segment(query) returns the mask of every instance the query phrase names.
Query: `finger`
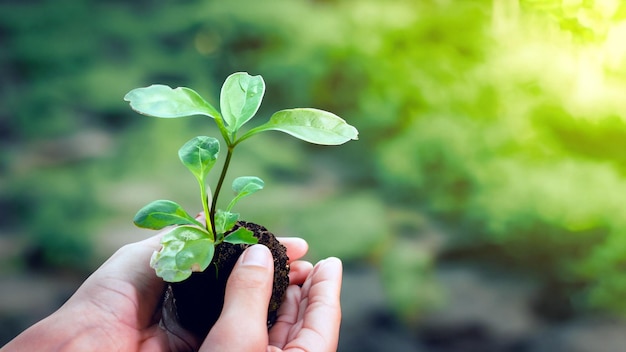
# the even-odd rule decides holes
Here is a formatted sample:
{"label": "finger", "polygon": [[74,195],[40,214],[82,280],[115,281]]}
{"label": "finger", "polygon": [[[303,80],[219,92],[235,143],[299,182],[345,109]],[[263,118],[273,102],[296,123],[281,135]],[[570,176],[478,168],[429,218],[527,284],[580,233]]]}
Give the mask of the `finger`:
{"label": "finger", "polygon": [[102,267],[100,273],[105,274],[112,273],[119,278],[128,282],[134,283],[141,292],[142,297],[145,292],[150,293],[155,292],[153,289],[155,285],[163,287],[163,280],[157,277],[153,268],[149,266],[150,259],[154,251],[158,251],[161,247],[160,241],[163,235],[169,231],[163,231],[147,239],[126,245],[120,248]]}
{"label": "finger", "polygon": [[284,302],[281,305],[279,309],[277,319],[274,325],[269,332],[269,345],[277,347],[281,349],[286,345],[290,331],[296,323],[301,299],[301,288],[292,284],[287,289]]}
{"label": "finger", "polygon": [[289,278],[290,280],[290,285],[302,285],[305,281],[307,277],[313,269],[313,265],[307,261],[295,261],[290,264]]}
{"label": "finger", "polygon": [[156,308],[159,304],[164,287],[164,281],[157,277],[154,271],[149,265],[150,258],[153,252],[160,248],[160,238],[164,236],[162,232],[145,240],[125,245],[114,253],[109,259],[84,282],[71,299],[76,300],[84,300],[97,301],[102,306],[108,306],[112,310],[120,311],[126,307],[122,304],[130,304],[141,308],[137,313],[137,323],[140,327],[149,325],[152,320]]}
{"label": "finger", "polygon": [[261,345],[264,352],[267,345],[267,309],[271,294],[273,279],[273,261],[270,251],[264,245],[253,245],[244,251],[234,268],[227,282],[224,305],[222,313],[201,347],[200,351],[257,351]]}
{"label": "finger", "polygon": [[335,351],[337,348],[341,318],[340,295],[342,276],[342,262],[336,258],[329,258],[317,264],[302,288],[302,295],[298,312],[298,317],[287,338],[286,351],[292,348],[296,350]]}
{"label": "finger", "polygon": [[290,264],[290,270],[289,274],[290,280],[290,285],[287,290],[284,301],[279,309],[277,319],[269,334],[269,344],[281,348],[286,344],[288,335],[291,328],[295,323],[298,317],[299,305],[301,298],[301,288],[297,286],[303,284],[313,269],[313,265],[309,262],[305,261],[295,261]]}
{"label": "finger", "polygon": [[287,255],[289,258],[289,262],[297,260],[301,258],[305,255],[308,250],[308,243],[304,239],[297,237],[278,237],[279,242],[284,245],[287,249]]}
{"label": "finger", "polygon": [[303,344],[311,349],[318,345],[317,334],[324,336],[328,345],[326,350],[336,350],[338,341],[341,318],[340,295],[342,279],[342,262],[337,258],[329,258],[318,264],[312,273],[311,286],[308,292],[303,292],[310,302],[304,317],[304,328],[318,333],[305,336],[300,336]]}

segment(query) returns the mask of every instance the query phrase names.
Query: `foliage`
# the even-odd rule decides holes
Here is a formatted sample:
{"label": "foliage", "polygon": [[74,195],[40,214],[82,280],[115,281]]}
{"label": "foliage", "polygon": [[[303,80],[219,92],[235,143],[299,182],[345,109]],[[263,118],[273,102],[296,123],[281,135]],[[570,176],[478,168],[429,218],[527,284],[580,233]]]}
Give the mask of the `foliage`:
{"label": "foliage", "polygon": [[[533,271],[537,276],[577,288],[572,297],[587,307],[601,307],[623,311],[619,290],[622,279],[618,274],[623,258],[624,211],[620,205],[624,187],[624,144],[626,111],[619,95],[626,85],[623,67],[626,57],[623,52],[615,51],[613,39],[586,41],[584,36],[572,40],[570,30],[559,28],[549,21],[537,22],[537,12],[529,14],[518,9],[455,4],[453,10],[443,4],[429,13],[433,22],[416,20],[403,31],[390,31],[383,35],[391,45],[378,53],[374,62],[386,62],[386,67],[371,67],[367,74],[375,83],[363,100],[369,100],[392,89],[396,113],[384,141],[376,145],[381,181],[397,201],[421,203],[450,224],[458,224],[461,237],[453,238],[454,246],[469,247],[494,244],[519,268]],[[446,36],[438,16],[445,17],[448,25],[472,36],[467,42]],[[435,42],[422,41],[422,46],[397,45],[407,38],[416,38],[432,32],[439,33]],[[453,16],[465,6],[475,10],[475,16]],[[402,81],[399,74],[416,78]]]}
{"label": "foliage", "polygon": [[551,21],[555,21],[561,29],[573,34],[579,41],[604,41],[613,28],[613,24],[618,24],[626,18],[626,5],[622,2],[618,0],[598,0],[594,1],[568,0],[522,0],[521,5],[529,10],[529,12],[537,12],[545,18],[547,13]]}
{"label": "foliage", "polygon": [[[2,206],[2,225],[5,231],[22,231],[33,240],[25,243],[26,247],[20,258],[21,264],[34,270],[44,270],[53,267],[74,267],[81,272],[87,272],[93,252],[87,234],[103,207],[93,203],[94,194],[84,187],[89,184],[91,177],[89,167],[83,167],[78,170],[78,174],[72,175],[56,170],[40,170],[36,175],[23,175],[19,178],[6,183],[6,187],[0,194],[4,202]],[[47,183],[39,182],[39,178],[47,179]],[[29,219],[26,223],[21,223],[20,219]]]}
{"label": "foliage", "polygon": [[179,205],[171,201],[163,200],[154,201],[139,210],[134,219],[136,226],[159,230],[169,226],[176,226],[161,239],[162,248],[152,256],[150,264],[165,281],[178,282],[186,279],[194,272],[204,271],[211,263],[214,253],[214,247],[223,242],[250,244],[258,242],[251,231],[243,227],[231,232],[239,218],[239,214],[230,212],[234,205],[241,199],[262,189],[265,183],[259,178],[252,176],[239,177],[232,182],[235,195],[225,211],[216,210],[217,200],[235,148],[239,143],[261,132],[272,130],[282,131],[307,142],[324,145],[338,145],[357,138],[359,131],[332,113],[316,109],[289,109],[274,113],[266,123],[249,130],[241,136],[237,136],[242,126],[254,117],[260,106],[265,90],[265,84],[261,76],[251,76],[247,73],[239,72],[230,75],[223,84],[220,97],[221,113],[192,89],[184,87],[173,89],[163,85],[155,85],[130,91],[124,98],[135,111],[145,115],[163,118],[177,118],[195,115],[206,115],[214,120],[227,146],[227,155],[210,205],[207,195],[206,178],[217,161],[220,148],[218,140],[212,137],[201,136],[193,138],[180,148],[178,155],[180,160],[195,177],[200,187],[200,195],[206,225],[197,221]]}

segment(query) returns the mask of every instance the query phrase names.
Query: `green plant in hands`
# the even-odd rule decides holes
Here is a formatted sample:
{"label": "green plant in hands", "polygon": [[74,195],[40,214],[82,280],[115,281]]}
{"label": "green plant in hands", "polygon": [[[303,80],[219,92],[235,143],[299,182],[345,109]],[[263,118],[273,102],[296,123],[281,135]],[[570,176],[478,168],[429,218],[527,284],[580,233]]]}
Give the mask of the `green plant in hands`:
{"label": "green plant in hands", "polygon": [[176,226],[162,237],[162,249],[154,253],[150,264],[159,276],[169,282],[183,281],[194,272],[203,271],[211,264],[216,246],[222,242],[252,244],[257,242],[251,231],[241,227],[229,233],[239,219],[239,214],[231,211],[239,200],[262,189],[265,185],[260,178],[252,176],[236,178],[231,185],[236,194],[225,210],[216,210],[217,201],[236,146],[258,133],[274,130],[283,132],[310,143],[325,145],[338,145],[358,138],[358,131],[339,117],[329,112],[310,108],[301,108],[282,110],[273,114],[266,123],[241,133],[242,126],[255,116],[260,106],[265,90],[265,84],[261,76],[253,76],[239,71],[231,75],[225,81],[220,91],[220,112],[192,89],[181,87],[174,89],[164,85],[155,85],[130,91],[124,98],[134,110],[142,114],[162,118],[176,118],[198,115],[208,116],[215,122],[226,145],[226,157],[211,199],[209,200],[206,179],[218,159],[220,144],[216,138],[204,136],[195,137],[181,147],[178,154],[181,161],[195,177],[199,185],[203,211],[206,221],[203,225],[175,202],[167,200],[157,200],[143,207],[135,216],[134,222],[139,228],[162,229],[169,226]]}

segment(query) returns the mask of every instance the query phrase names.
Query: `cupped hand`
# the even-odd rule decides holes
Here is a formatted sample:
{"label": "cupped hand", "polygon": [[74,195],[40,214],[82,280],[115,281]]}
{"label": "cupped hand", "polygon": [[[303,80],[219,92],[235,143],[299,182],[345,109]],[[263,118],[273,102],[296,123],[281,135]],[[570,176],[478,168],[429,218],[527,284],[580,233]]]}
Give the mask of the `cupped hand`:
{"label": "cupped hand", "polygon": [[336,351],[341,317],[340,302],[340,291],[342,275],[342,265],[340,259],[332,258],[321,261],[314,267],[308,262],[296,261],[291,264],[293,275],[286,294],[286,299],[279,310],[277,321],[268,333],[266,325],[267,315],[267,306],[271,293],[273,269],[270,251],[264,246],[256,245],[249,248],[243,253],[230,276],[226,289],[224,308],[220,317],[200,348],[200,352],[219,351],[260,351],[306,351],[317,352]]}
{"label": "cupped hand", "polygon": [[[268,335],[265,324],[273,273],[269,251],[265,246],[253,245],[242,254],[228,282],[227,297],[222,315],[201,347],[201,351],[274,351],[279,348],[297,347],[307,351],[328,351],[336,349],[340,316],[339,303],[339,289],[341,281],[341,263],[336,259],[329,259],[320,263],[313,269],[310,263],[298,260],[306,253],[308,247],[304,240],[297,238],[281,238],[291,262],[290,281],[293,285],[288,288],[286,300],[280,310],[277,322]],[[159,249],[161,234],[146,240],[124,246],[120,249],[85,281],[73,296],[56,312],[25,331],[4,347],[2,351],[38,350],[95,351],[169,351],[171,344],[168,334],[159,327],[160,305],[164,284],[149,266],[149,259],[153,252]],[[252,305],[249,302],[266,302]]]}

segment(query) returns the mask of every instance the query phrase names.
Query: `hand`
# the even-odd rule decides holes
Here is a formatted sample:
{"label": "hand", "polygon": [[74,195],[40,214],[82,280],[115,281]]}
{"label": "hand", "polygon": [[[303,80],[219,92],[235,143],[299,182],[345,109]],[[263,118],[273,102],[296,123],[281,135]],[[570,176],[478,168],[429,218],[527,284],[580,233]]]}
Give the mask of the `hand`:
{"label": "hand", "polygon": [[[55,350],[78,351],[167,351],[169,345],[168,336],[158,325],[160,311],[159,306],[164,286],[162,281],[148,265],[152,252],[160,247],[160,234],[149,239],[124,246],[87,279],[77,291],[59,310],[25,331],[0,350],[7,351],[35,350],[40,351]],[[268,336],[265,326],[265,317],[260,317],[259,308],[247,311],[237,308],[237,302],[250,302],[250,294],[265,302],[269,301],[273,271],[272,265],[265,265],[264,256],[270,252],[262,246],[253,246],[242,255],[229,280],[227,295],[233,296],[226,300],[223,313],[200,350],[205,351],[219,350],[222,344],[230,342],[227,350],[239,351],[270,350],[268,343],[282,347],[290,347],[289,343],[301,344],[309,351],[324,351],[336,348],[340,315],[338,296],[341,277],[341,266],[338,260],[332,259],[320,267],[329,268],[313,270],[311,264],[301,261],[291,261],[290,281],[295,284],[304,283],[303,287],[290,286],[287,295],[287,299],[279,313],[278,321]],[[289,258],[299,259],[306,253],[307,245],[302,239],[284,238],[280,241],[286,246]],[[323,273],[334,272],[335,285],[329,285]],[[320,334],[320,340],[306,343],[307,336]],[[317,298],[315,294],[324,285],[330,290]],[[321,310],[330,311],[334,314],[319,320]],[[304,314],[306,306],[313,307]],[[262,334],[257,325],[264,327]],[[250,329],[242,330],[242,324]],[[247,261],[256,257],[261,259]],[[253,320],[261,318],[260,323]],[[251,345],[252,341],[259,344]]]}
{"label": "hand", "polygon": [[273,272],[271,254],[265,246],[256,245],[246,249],[236,265],[227,283],[224,307],[222,314],[200,348],[201,352],[216,351],[272,351],[336,351],[337,347],[341,314],[339,299],[342,275],[341,261],[335,257],[321,261],[314,267],[308,262],[296,261],[291,264],[290,280],[292,284],[288,288],[285,301],[279,310],[277,321],[268,334],[266,326],[267,314],[267,303],[270,297]]}

